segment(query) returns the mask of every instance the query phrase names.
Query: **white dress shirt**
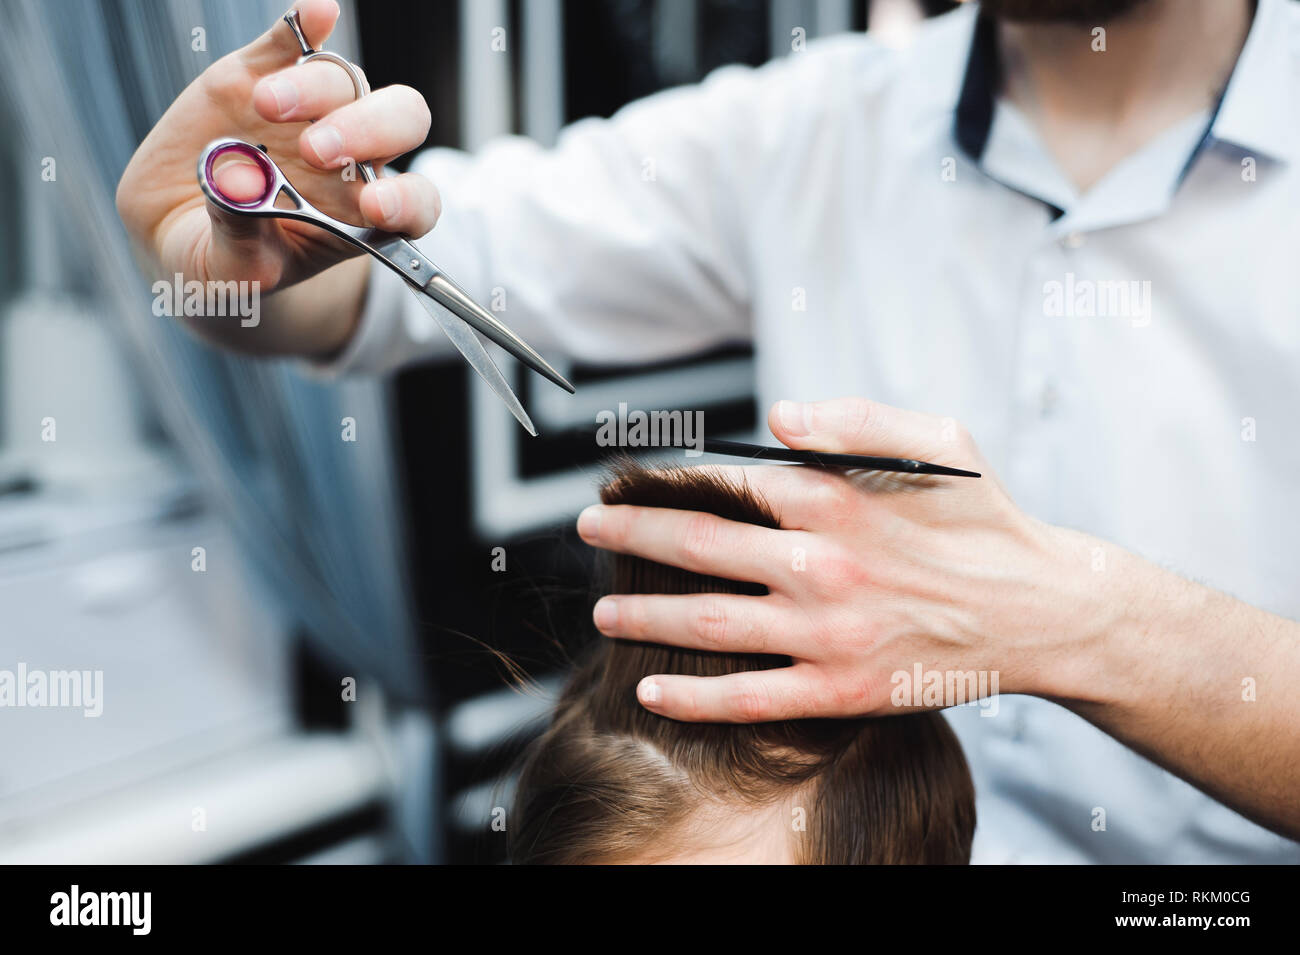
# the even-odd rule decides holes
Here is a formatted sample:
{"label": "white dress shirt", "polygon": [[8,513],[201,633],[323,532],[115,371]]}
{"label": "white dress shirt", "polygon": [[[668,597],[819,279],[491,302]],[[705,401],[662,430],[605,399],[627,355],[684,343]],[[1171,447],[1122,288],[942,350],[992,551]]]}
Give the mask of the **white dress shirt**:
{"label": "white dress shirt", "polygon": [[[906,52],[889,51],[864,34],[826,40],[761,68],[726,67],[698,86],[669,91],[628,106],[612,119],[579,122],[549,151],[516,137],[497,141],[475,156],[435,148],[413,163],[443,191],[445,215],[420,246],[483,302],[504,290],[507,322],[538,348],[603,363],[679,357],[728,340],[753,340],[759,403],[858,395],[963,421],[1024,510],[1050,523],[1078,528],[1266,610],[1300,619],[1300,3],[1263,0],[1220,106],[1163,131],[1081,196],[1061,173],[1029,124],[994,94],[996,66],[990,32],[969,6],[928,23]],[[976,777],[979,816],[975,862],[1300,862],[1300,845],[1264,831],[1050,702],[1010,695],[991,719],[968,707],[949,712]],[[397,279],[376,268],[360,330],[330,371],[383,371],[447,348],[440,333]],[[1247,675],[1226,668],[1220,677],[1233,688]]]}

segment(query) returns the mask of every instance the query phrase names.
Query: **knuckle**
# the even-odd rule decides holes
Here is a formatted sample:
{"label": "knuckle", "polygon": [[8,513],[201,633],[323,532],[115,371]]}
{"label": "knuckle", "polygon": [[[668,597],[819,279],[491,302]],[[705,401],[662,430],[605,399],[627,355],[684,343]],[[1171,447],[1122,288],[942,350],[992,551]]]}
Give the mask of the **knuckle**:
{"label": "knuckle", "polygon": [[682,554],[690,560],[700,561],[713,553],[718,541],[718,520],[712,515],[701,512],[693,515],[687,520],[682,535],[680,546]]}
{"label": "knuckle", "polygon": [[795,718],[806,715],[816,717],[830,716],[834,717],[845,715],[834,706],[826,689],[814,685],[790,690],[786,701],[788,714]]}
{"label": "knuckle", "polygon": [[843,425],[846,435],[852,438],[862,439],[871,437],[876,425],[876,412],[873,403],[865,399],[856,398],[846,401],[843,408]]}
{"label": "knuckle", "polygon": [[407,85],[400,84],[389,87],[390,94],[401,111],[411,119],[426,132],[431,124],[431,113],[425,98],[415,89]]}
{"label": "knuckle", "polygon": [[703,711],[696,688],[689,684],[680,690],[675,701],[675,708],[683,720],[694,722],[703,720]]}
{"label": "knuckle", "polygon": [[702,604],[693,622],[694,632],[701,644],[711,648],[722,649],[726,647],[731,625],[726,612],[721,602],[715,599],[706,599]]}
{"label": "knuckle", "polygon": [[967,452],[975,447],[975,442],[968,429],[957,419],[950,417],[943,417],[936,420],[939,444],[950,448],[954,448],[960,452]]}
{"label": "knuckle", "polygon": [[836,714],[860,714],[869,708],[874,688],[873,680],[866,676],[857,676],[830,681],[828,689],[828,701]]}
{"label": "knuckle", "polygon": [[728,710],[741,720],[747,722],[756,722],[762,720],[767,713],[769,702],[769,695],[761,683],[751,679],[747,679],[738,682],[727,691],[725,702]]}
{"label": "knuckle", "polygon": [[852,487],[843,479],[834,475],[818,473],[813,484],[804,495],[817,510],[831,513],[843,511],[851,502]]}
{"label": "knuckle", "polygon": [[853,553],[838,547],[825,550],[809,561],[809,567],[815,566],[814,580],[822,592],[835,595],[841,595],[852,592],[869,583],[866,567]]}
{"label": "knuckle", "polygon": [[224,56],[203,71],[199,78],[200,85],[208,97],[223,102],[231,101],[240,98],[248,92],[248,81],[243,67],[238,61],[238,53],[232,53]]}
{"label": "knuckle", "polygon": [[976,449],[976,443],[974,437],[966,426],[960,422],[956,422],[955,429],[957,442],[960,449],[965,452],[970,452]]}

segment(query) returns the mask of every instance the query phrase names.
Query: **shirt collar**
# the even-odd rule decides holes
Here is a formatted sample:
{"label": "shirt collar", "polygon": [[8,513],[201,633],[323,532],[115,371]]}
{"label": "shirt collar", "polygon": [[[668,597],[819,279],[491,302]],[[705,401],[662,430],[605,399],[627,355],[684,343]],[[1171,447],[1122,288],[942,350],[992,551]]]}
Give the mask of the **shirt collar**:
{"label": "shirt collar", "polygon": [[953,133],[958,144],[969,157],[978,164],[982,159],[992,126],[1001,72],[995,21],[980,11],[975,17],[971,29],[971,40],[961,87],[955,107]]}
{"label": "shirt collar", "polygon": [[[1258,0],[1251,28],[1215,114],[1208,137],[1283,161],[1296,159],[1300,146],[1294,111],[1295,71],[1293,50],[1300,49],[1300,6],[1288,0]],[[974,162],[980,163],[992,129],[1001,72],[995,20],[979,11],[963,17],[968,40],[968,51],[953,114],[953,136],[960,147]]]}
{"label": "shirt collar", "polygon": [[1252,25],[1227,87],[1211,132],[1212,138],[1282,161],[1294,161],[1300,157],[1300,141],[1297,137],[1295,53],[1300,47],[1300,6],[1289,0],[1259,0]]}

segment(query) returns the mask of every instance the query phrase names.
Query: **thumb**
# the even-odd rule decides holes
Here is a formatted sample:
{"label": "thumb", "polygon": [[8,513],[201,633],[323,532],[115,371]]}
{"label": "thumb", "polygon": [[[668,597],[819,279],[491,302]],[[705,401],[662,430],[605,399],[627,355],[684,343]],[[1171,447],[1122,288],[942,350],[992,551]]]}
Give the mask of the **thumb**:
{"label": "thumb", "polygon": [[[239,52],[244,64],[257,75],[265,75],[294,64],[300,54],[299,47],[289,26],[281,19],[277,19],[270,29]],[[325,45],[340,15],[340,8],[336,0],[298,0],[291,9],[298,9],[300,24],[306,39],[318,50]]]}
{"label": "thumb", "polygon": [[769,411],[769,426],[774,436],[791,448],[826,452],[912,458],[959,467],[973,463],[979,456],[968,434],[955,420],[901,409],[863,398],[850,397],[809,403],[780,400]]}
{"label": "thumb", "polygon": [[[212,243],[208,251],[206,272],[209,276],[234,277],[251,280],[258,279],[268,291],[278,282],[280,275],[280,260],[277,242],[277,225],[274,220],[262,217],[241,215],[226,211],[208,201],[205,205],[211,222]],[[235,202],[248,202],[260,198],[267,185],[263,172],[256,164],[245,160],[233,160],[219,166],[213,173],[214,182],[222,195]]]}

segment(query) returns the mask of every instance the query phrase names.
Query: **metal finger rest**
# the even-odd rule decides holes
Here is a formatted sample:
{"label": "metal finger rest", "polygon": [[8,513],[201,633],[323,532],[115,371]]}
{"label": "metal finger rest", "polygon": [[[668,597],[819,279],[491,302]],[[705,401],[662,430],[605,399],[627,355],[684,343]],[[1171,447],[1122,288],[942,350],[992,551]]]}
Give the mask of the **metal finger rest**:
{"label": "metal finger rest", "polygon": [[[362,72],[352,63],[340,55],[327,51],[314,49],[307,40],[302,30],[298,10],[293,10],[283,16],[283,20],[289,25],[302,53],[297,62],[301,64],[317,60],[324,60],[340,67],[347,73],[353,84],[355,99],[359,99],[371,92],[369,86]],[[377,177],[370,161],[357,163],[365,182],[375,182]]]}

